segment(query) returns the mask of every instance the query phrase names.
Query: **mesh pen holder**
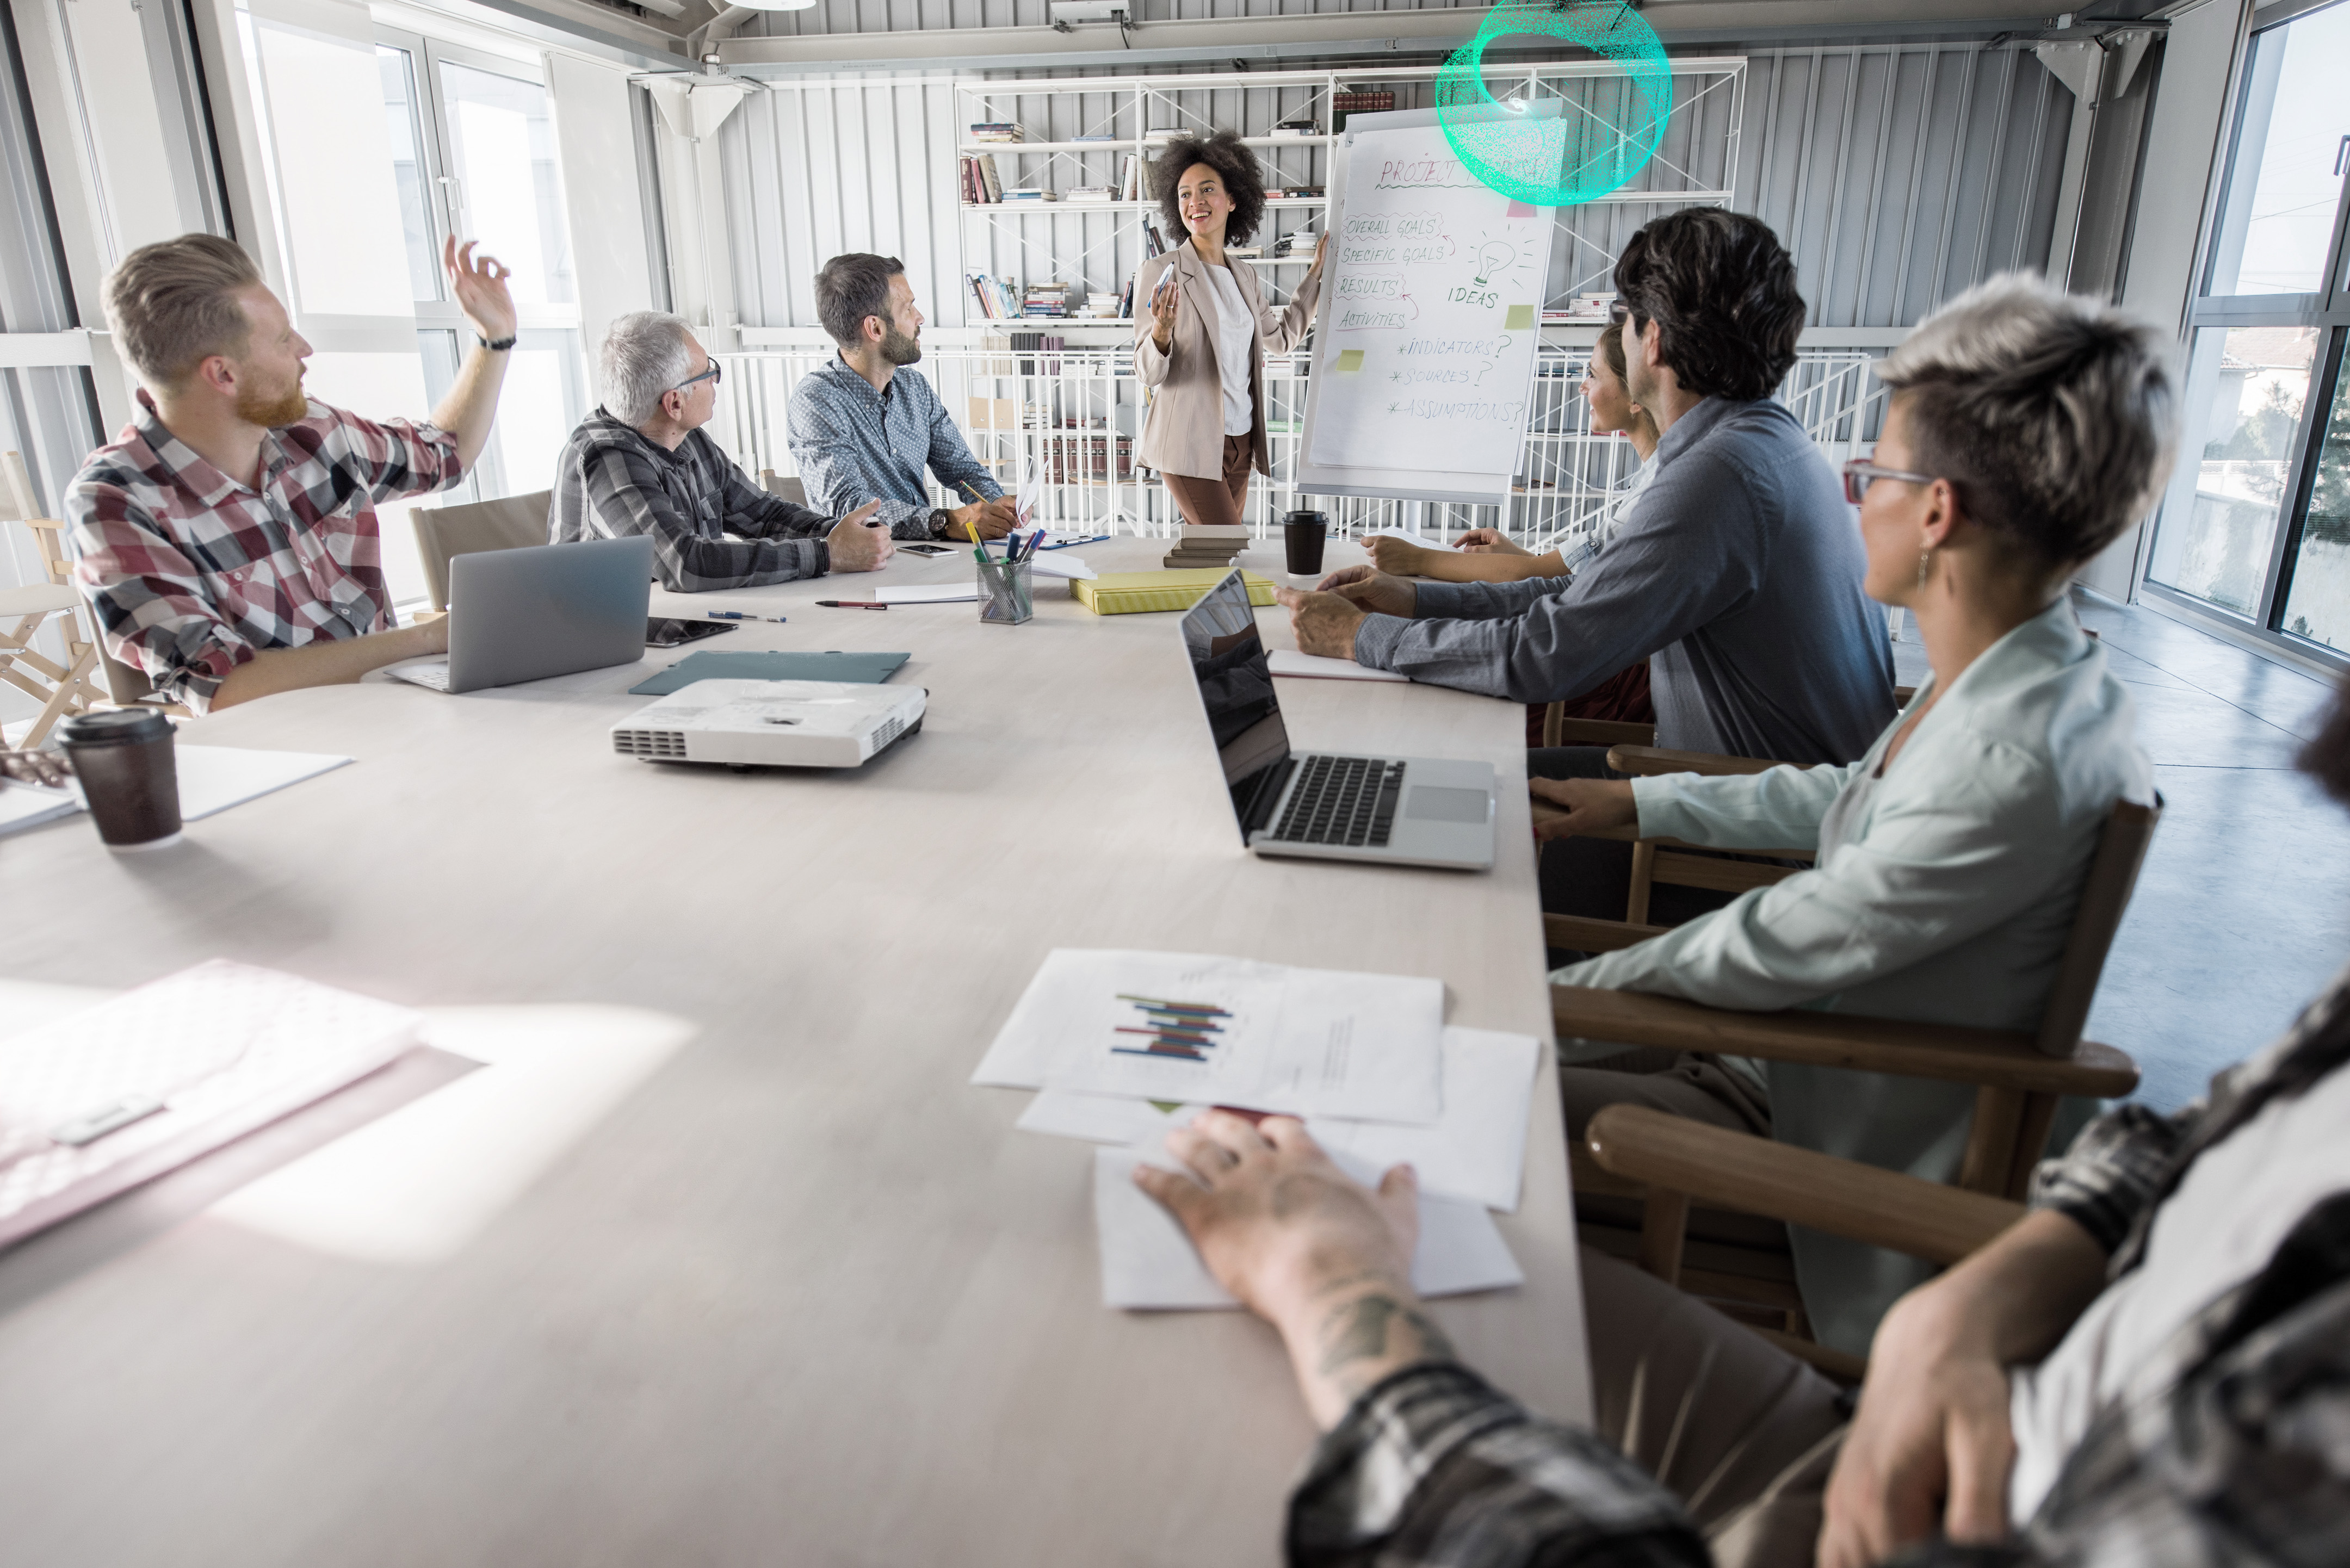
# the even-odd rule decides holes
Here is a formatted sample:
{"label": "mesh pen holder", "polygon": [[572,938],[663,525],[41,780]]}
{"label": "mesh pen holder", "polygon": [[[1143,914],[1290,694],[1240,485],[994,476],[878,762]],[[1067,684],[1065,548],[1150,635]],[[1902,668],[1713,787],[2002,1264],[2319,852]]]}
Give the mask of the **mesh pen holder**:
{"label": "mesh pen holder", "polygon": [[986,560],[976,563],[980,620],[983,622],[1009,625],[1022,624],[1034,618],[1033,576],[1029,561]]}

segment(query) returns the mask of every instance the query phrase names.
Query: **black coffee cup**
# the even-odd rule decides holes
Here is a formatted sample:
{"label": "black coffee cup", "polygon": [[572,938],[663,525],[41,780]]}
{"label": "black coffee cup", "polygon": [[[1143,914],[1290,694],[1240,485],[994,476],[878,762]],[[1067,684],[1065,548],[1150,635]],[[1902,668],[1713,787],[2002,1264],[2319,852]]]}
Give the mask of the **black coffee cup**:
{"label": "black coffee cup", "polygon": [[1287,567],[1290,574],[1303,576],[1321,573],[1327,526],[1326,514],[1315,511],[1296,510],[1286,514],[1284,526]]}
{"label": "black coffee cup", "polygon": [[86,803],[103,842],[114,848],[159,847],[177,840],[182,827],[172,726],[161,714],[134,709],[88,712],[66,721],[58,730],[62,748],[80,784]]}

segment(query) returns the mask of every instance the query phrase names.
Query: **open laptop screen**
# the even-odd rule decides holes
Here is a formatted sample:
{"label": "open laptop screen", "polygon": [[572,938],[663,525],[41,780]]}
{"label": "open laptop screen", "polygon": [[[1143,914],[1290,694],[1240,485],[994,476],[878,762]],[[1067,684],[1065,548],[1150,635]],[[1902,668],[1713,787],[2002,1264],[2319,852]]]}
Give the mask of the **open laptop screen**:
{"label": "open laptop screen", "polygon": [[1243,838],[1268,815],[1284,779],[1291,752],[1242,573],[1234,570],[1182,618],[1182,635]]}

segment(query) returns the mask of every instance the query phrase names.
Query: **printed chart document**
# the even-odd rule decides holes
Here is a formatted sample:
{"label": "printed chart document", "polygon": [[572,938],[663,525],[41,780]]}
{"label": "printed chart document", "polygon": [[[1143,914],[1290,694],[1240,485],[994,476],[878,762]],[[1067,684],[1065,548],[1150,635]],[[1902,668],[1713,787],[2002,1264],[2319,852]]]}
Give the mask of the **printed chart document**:
{"label": "printed chart document", "polygon": [[1366,667],[1353,660],[1310,655],[1290,649],[1273,649],[1268,654],[1269,673],[1277,677],[1293,677],[1398,683],[1409,683],[1409,677],[1401,673]]}
{"label": "printed chart document", "polygon": [[[1424,1192],[1513,1213],[1520,1200],[1527,1127],[1541,1046],[1533,1036],[1449,1026],[1442,1033],[1442,1113],[1435,1125],[1417,1127],[1325,1116],[1305,1117],[1305,1129],[1335,1158],[1345,1156],[1378,1174],[1399,1163],[1413,1164]],[[1205,1106],[1064,1092],[1048,1088],[1036,1094],[1015,1125],[1021,1129],[1154,1151],[1163,1150],[1166,1134],[1189,1123]]]}
{"label": "printed chart document", "polygon": [[[1240,1304],[1213,1280],[1174,1216],[1133,1183],[1132,1171],[1146,1158],[1135,1150],[1105,1148],[1096,1150],[1094,1194],[1105,1305],[1133,1309],[1232,1308]],[[1419,1234],[1412,1265],[1413,1286],[1423,1297],[1456,1294],[1520,1285],[1524,1276],[1483,1206],[1421,1192],[1419,1206]],[[1343,1158],[1338,1163],[1358,1179],[1376,1179],[1378,1173]],[[1164,1156],[1148,1162],[1166,1166]]]}
{"label": "printed chart document", "polygon": [[972,1075],[974,1085],[1055,1089],[1139,1098],[1229,1105],[1260,1110],[1429,1125],[1441,1113],[1442,984],[1437,980],[1292,968],[1219,956],[1133,950],[1055,949],[1047,957]]}

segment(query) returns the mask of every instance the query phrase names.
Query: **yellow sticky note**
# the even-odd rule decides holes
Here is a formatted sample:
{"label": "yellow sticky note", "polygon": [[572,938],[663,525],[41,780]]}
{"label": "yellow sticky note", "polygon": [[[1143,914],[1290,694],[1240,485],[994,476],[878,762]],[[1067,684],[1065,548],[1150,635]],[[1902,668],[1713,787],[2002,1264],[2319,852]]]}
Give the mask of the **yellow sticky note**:
{"label": "yellow sticky note", "polygon": [[1513,331],[1532,329],[1535,324],[1535,310],[1533,305],[1526,304],[1509,306],[1505,317],[1504,329]]}
{"label": "yellow sticky note", "polygon": [[1342,374],[1357,373],[1362,369],[1365,354],[1364,350],[1357,348],[1341,350],[1336,364],[1336,373]]}

